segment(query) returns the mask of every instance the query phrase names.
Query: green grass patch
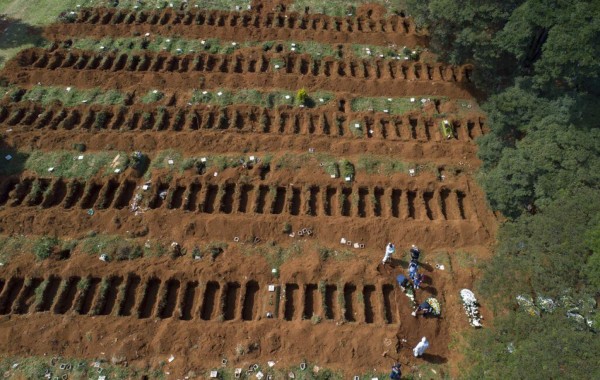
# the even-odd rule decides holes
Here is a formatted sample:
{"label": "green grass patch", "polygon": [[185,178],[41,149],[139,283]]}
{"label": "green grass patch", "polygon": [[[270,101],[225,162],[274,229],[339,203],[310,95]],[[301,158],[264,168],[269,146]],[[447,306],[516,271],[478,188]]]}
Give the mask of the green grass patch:
{"label": "green grass patch", "polygon": [[[90,89],[79,89],[71,87],[53,87],[37,86],[24,92],[21,100],[28,100],[34,102],[38,102],[45,105],[58,101],[65,106],[75,106],[83,103],[90,104],[115,105],[120,105],[124,104],[126,95],[116,90],[102,90],[98,88]],[[20,91],[16,88],[11,91]]]}
{"label": "green grass patch", "polygon": [[362,137],[364,136],[365,128],[364,123],[358,120],[353,120],[349,122],[349,127],[351,134],[357,137]]}
{"label": "green grass patch", "polygon": [[140,98],[140,101],[145,104],[154,103],[159,101],[163,99],[164,97],[164,93],[158,90],[152,90],[150,91]]}
{"label": "green grass patch", "polygon": [[[18,379],[45,379],[46,373],[51,373],[52,378],[61,378],[66,375],[71,379],[79,379],[98,378],[98,376],[106,376],[106,379],[113,379],[122,380],[146,376],[152,379],[160,380],[165,379],[164,371],[159,369],[145,369],[145,370],[117,365],[113,365],[103,360],[97,360],[101,371],[97,368],[93,367],[89,359],[77,358],[61,358],[53,363],[50,356],[38,356],[18,357],[3,355],[0,361],[0,372],[3,373],[5,378]],[[64,369],[59,368],[64,364],[69,366]]]}
{"label": "green grass patch", "polygon": [[279,58],[273,58],[271,59],[270,60],[270,65],[271,69],[275,72],[279,72],[280,71],[285,72],[285,62],[283,59]]}
{"label": "green grass patch", "polygon": [[[362,97],[360,98],[356,98],[351,101],[351,108],[353,112],[372,111],[379,112],[383,112],[396,115],[401,115],[411,111],[422,109],[422,103],[413,98],[395,98],[371,97]],[[411,102],[411,99],[415,100]]]}
{"label": "green grass patch", "polygon": [[154,159],[152,159],[149,169],[152,170],[168,169],[173,170],[182,170],[183,164],[184,161],[180,152],[179,151],[170,149],[171,150],[167,150],[159,152]]}
{"label": "green grass patch", "polygon": [[408,169],[416,165],[396,160],[384,156],[362,155],[358,157],[356,168],[361,171],[364,171],[368,174],[381,174],[388,175],[394,173],[408,173]]}
{"label": "green grass patch", "polygon": [[[295,99],[298,92],[290,91],[285,91],[263,92],[253,89],[249,89],[237,91],[232,91],[221,89],[211,91],[205,90],[197,90],[193,91],[190,103],[195,104],[210,104],[222,106],[227,106],[235,104],[244,104],[263,107],[271,109],[281,106],[299,106]],[[308,92],[306,94],[304,105],[310,108],[328,104],[334,97],[333,93],[323,92],[316,92],[312,93]]]}
{"label": "green grass patch", "polygon": [[91,232],[84,238],[79,241],[79,245],[82,252],[87,254],[99,256],[106,253],[111,261],[116,261],[133,260],[142,257],[155,257],[163,255],[166,251],[161,244],[154,242],[148,241],[143,245],[136,240],[117,235],[96,234],[95,232]]}
{"label": "green grass patch", "polygon": [[[68,151],[54,151],[50,152],[36,151],[29,153],[20,152],[16,153],[9,150],[0,150],[0,159],[5,161],[0,168],[0,175],[6,175],[17,174],[25,170],[30,170],[41,176],[52,176],[68,178],[78,178],[87,179],[99,173],[108,174],[114,173],[117,168],[122,172],[127,168],[128,162],[127,154],[124,152],[110,152],[84,153]],[[7,162],[5,156],[10,154],[14,158]],[[54,170],[49,171],[50,167]]]}
{"label": "green grass patch", "polygon": [[0,263],[6,264],[6,263],[10,262],[12,258],[22,254],[33,252],[32,251],[34,241],[26,236],[22,235],[18,235],[16,236],[0,236]]}
{"label": "green grass patch", "polygon": [[355,0],[350,2],[345,0],[330,0],[326,1],[316,0],[295,0],[290,7],[290,11],[294,11],[303,13],[308,6],[309,12],[315,14],[315,13],[341,17],[350,16],[356,16],[357,8],[365,4],[380,4],[385,6],[388,15],[398,12],[404,9],[404,0]]}

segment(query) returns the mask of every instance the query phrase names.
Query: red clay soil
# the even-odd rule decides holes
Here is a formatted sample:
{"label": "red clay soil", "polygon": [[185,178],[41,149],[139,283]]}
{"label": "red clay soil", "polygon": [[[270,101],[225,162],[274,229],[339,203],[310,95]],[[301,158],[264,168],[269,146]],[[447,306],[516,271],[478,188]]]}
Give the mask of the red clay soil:
{"label": "red clay soil", "polygon": [[[163,368],[177,379],[194,372],[201,379],[225,357],[233,368],[274,360],[278,369],[305,361],[344,372],[346,378],[373,370],[387,372],[395,359],[405,364],[405,372],[418,375],[415,365],[429,363],[444,376],[457,377],[460,353],[448,346],[470,327],[458,296],[461,287],[472,288],[478,273],[463,260],[483,260],[489,256],[497,223],[471,173],[479,166],[474,140],[487,131],[484,117],[477,112],[463,112],[453,100],[472,99],[471,67],[456,67],[435,63],[408,63],[392,60],[325,59],[318,63],[308,56],[247,50],[230,55],[109,54],[58,49],[28,49],[7,63],[0,76],[9,83],[32,89],[36,84],[111,89],[138,95],[159,88],[169,100],[157,105],[140,105],[135,100],[122,107],[87,105],[69,107],[3,100],[0,115],[2,145],[17,151],[72,149],[73,143],[85,143],[89,151],[113,150],[142,151],[154,157],[159,150],[176,149],[185,157],[227,153],[262,157],[266,154],[307,153],[309,148],[347,160],[363,154],[387,155],[390,159],[431,165],[443,170],[444,180],[425,170],[413,178],[404,172],[387,175],[359,172],[352,184],[331,177],[317,164],[306,161],[298,168],[229,168],[214,175],[214,167],[199,175],[194,171],[152,171],[149,190],[133,171],[85,180],[36,176],[31,171],[0,177],[0,232],[4,235],[45,235],[81,239],[91,231],[145,241],[178,242],[189,253],[184,257],[143,258],[131,261],[105,263],[76,249],[66,260],[33,261],[33,255],[20,255],[0,268],[0,351],[7,355],[57,355],[89,358],[125,356],[129,366],[158,368],[172,354],[176,359]],[[422,44],[425,37],[415,33],[412,21],[397,15],[384,19],[382,7],[360,7],[358,19],[271,12],[274,6],[291,2],[253,1],[253,12],[150,11],[136,23],[110,9],[83,11],[75,23],[48,26],[46,35],[60,42],[74,36],[124,36],[147,32],[194,38],[205,36],[236,40],[284,39],[311,40],[327,43]],[[267,109],[244,105],[223,107],[186,104],[192,89],[301,89],[333,91],[336,100],[324,107]],[[418,302],[433,294],[444,308],[440,319],[413,318],[409,301],[395,283],[395,275],[406,271],[407,257],[399,252],[393,268],[379,265],[386,242],[395,241],[400,252],[417,243],[426,253],[421,267],[430,280],[417,294]],[[406,115],[350,111],[350,100],[358,96],[419,96],[449,98]],[[271,265],[259,251],[297,246],[300,252],[281,265],[279,278],[272,277]],[[193,247],[218,240],[229,244],[213,263],[206,252],[200,261],[189,257]],[[352,257],[321,259],[318,247],[350,250]],[[425,335],[432,345],[423,359],[414,359],[411,349]],[[440,132],[440,121],[450,119],[456,138],[448,140]],[[363,138],[350,133],[352,120],[360,120],[368,127]],[[284,59],[286,66],[276,73],[268,65],[272,58]],[[99,111],[107,114],[106,124],[99,129],[92,126]],[[365,246],[361,249],[340,245],[341,237]],[[43,280],[49,280],[39,303],[33,302]],[[88,290],[76,286],[85,277],[91,278]],[[139,119],[143,113],[151,114],[152,126]],[[281,232],[286,222],[296,235]]]}
{"label": "red clay soil", "polygon": [[[142,62],[147,57],[147,65],[142,63],[132,69],[126,67],[127,55],[109,56],[102,53],[72,51],[73,55],[83,57],[79,64],[74,61],[69,61],[69,67],[61,67],[68,53],[58,50],[51,52],[41,49],[32,48],[24,51],[6,65],[3,76],[11,83],[22,85],[40,83],[44,85],[62,85],[86,88],[97,87],[125,90],[132,88],[142,91],[157,89],[229,88],[233,89],[246,88],[270,89],[275,88],[294,90],[304,88],[310,92],[320,90],[358,94],[362,96],[391,96],[395,97],[422,96],[446,97],[463,99],[472,97],[473,87],[469,84],[470,66],[456,68],[441,64],[401,63],[395,60],[378,60],[373,63],[355,60],[338,61],[332,60],[313,61],[311,57],[292,54],[279,54],[271,53],[249,56],[242,54],[233,56],[227,55],[200,54],[185,56],[174,56],[166,54],[137,54],[137,61]],[[276,72],[268,66],[271,57],[286,60],[286,68]],[[98,68],[106,56],[106,69]]]}

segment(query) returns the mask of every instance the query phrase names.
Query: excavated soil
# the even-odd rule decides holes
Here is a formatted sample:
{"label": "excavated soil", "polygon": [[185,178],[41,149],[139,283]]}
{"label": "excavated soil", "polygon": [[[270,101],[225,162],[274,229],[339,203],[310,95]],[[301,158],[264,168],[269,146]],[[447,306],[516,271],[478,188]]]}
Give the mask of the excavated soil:
{"label": "excavated soil", "polygon": [[[12,355],[57,355],[90,358],[126,357],[129,366],[158,368],[171,354],[176,358],[162,368],[176,378],[218,367],[224,357],[234,369],[274,360],[277,367],[296,367],[304,361],[343,372],[346,378],[373,370],[387,372],[395,359],[403,363],[408,374],[417,370],[412,366],[428,363],[449,376],[456,376],[460,354],[448,346],[469,326],[458,295],[459,289],[472,287],[478,272],[456,253],[465,251],[473,262],[488,258],[497,223],[472,175],[479,165],[474,140],[487,132],[485,116],[475,111],[461,112],[454,101],[474,98],[470,67],[379,59],[314,59],[309,56],[246,49],[230,55],[199,54],[107,53],[64,49],[55,47],[47,49],[28,49],[6,64],[0,75],[6,82],[29,89],[39,84],[120,90],[134,94],[159,89],[169,94],[167,103],[147,106],[133,101],[124,106],[41,104],[4,98],[0,103],[0,125],[3,148],[26,151],[72,150],[74,142],[86,144],[88,151],[142,151],[152,158],[161,150],[174,149],[189,157],[224,153],[279,157],[287,153],[326,152],[339,160],[369,153],[436,167],[440,172],[377,174],[358,173],[352,182],[330,177],[320,166],[304,164],[300,168],[240,167],[208,172],[156,170],[143,179],[132,170],[84,179],[38,175],[27,171],[0,178],[0,232],[5,235],[44,235],[81,239],[93,231],[141,241],[178,242],[189,253],[185,258],[158,257],[106,263],[78,250],[54,253],[58,257],[36,262],[31,255],[17,256],[0,268],[0,351]],[[211,37],[239,41],[286,40],[414,46],[427,44],[426,37],[415,32],[413,21],[400,15],[385,17],[381,6],[361,6],[358,17],[338,18],[312,14],[284,13],[291,2],[254,1],[252,10],[239,12],[183,10],[119,12],[113,9],[80,10],[75,23],[50,25],[44,32],[48,38],[62,42],[76,37],[133,36],[147,33],[194,38]],[[192,89],[301,89],[332,91],[336,98],[328,105],[314,108],[282,107],[273,109],[238,104],[224,107],[186,104]],[[416,293],[418,301],[434,295],[443,306],[442,318],[413,318],[410,302],[395,283],[396,275],[407,272],[407,255],[399,253],[390,267],[379,264],[387,241],[393,241],[402,253],[415,243],[426,253],[421,267],[427,277],[426,285]],[[362,96],[437,98],[422,110],[401,115],[351,111],[350,100]],[[275,245],[300,248],[273,276],[268,256],[258,253]],[[216,259],[193,260],[189,254],[194,246],[219,241],[229,244]],[[425,335],[432,344],[424,358],[414,359],[411,349]],[[323,259],[321,247],[352,252],[352,257]],[[351,134],[352,123],[359,121],[366,126],[364,137]],[[455,132],[450,140],[439,129],[447,119]],[[274,72],[268,62],[275,58],[285,61],[283,69]],[[293,235],[281,230],[289,222]],[[102,112],[103,124],[95,123]],[[445,271],[435,266],[445,262]],[[283,12],[271,11],[276,4]]]}

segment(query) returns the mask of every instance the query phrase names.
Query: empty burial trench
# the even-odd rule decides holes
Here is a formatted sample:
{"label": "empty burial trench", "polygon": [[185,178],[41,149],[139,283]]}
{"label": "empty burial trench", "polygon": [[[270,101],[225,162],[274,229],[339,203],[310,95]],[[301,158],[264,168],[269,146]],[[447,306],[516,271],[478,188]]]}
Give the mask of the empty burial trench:
{"label": "empty burial trench", "polygon": [[235,185],[233,184],[226,184],[224,187],[223,193],[220,204],[220,212],[228,214],[232,212],[233,204],[233,199],[235,191]]}
{"label": "empty burial trench", "polygon": [[344,187],[346,188],[342,188],[341,195],[340,194],[341,200],[340,199],[341,206],[341,212],[342,216],[350,216],[351,210],[351,204],[352,188]]}
{"label": "empty burial trench", "polygon": [[153,278],[148,280],[144,289],[141,302],[140,303],[138,311],[138,318],[146,318],[151,317],[154,306],[156,302],[161,282],[159,279]]}
{"label": "empty burial trench", "polygon": [[424,192],[423,194],[423,198],[426,211],[426,215],[429,220],[433,220],[434,216],[432,210],[432,204],[434,195],[433,192]]}
{"label": "empty burial trench", "polygon": [[457,201],[461,219],[465,219],[468,217],[465,206],[465,202],[466,194],[461,191],[456,191]]}
{"label": "empty burial trench", "polygon": [[409,191],[407,192],[407,196],[408,206],[407,204],[408,210],[408,217],[414,219],[416,218],[415,205],[415,200],[417,197],[417,193],[414,191]]}
{"label": "empty burial trench", "polygon": [[352,284],[346,284],[344,287],[344,306],[345,310],[344,319],[349,322],[353,322],[356,320],[354,314],[354,295],[356,291],[356,286]]}
{"label": "empty burial trench", "polygon": [[95,310],[95,314],[100,315],[108,315],[111,313],[116,302],[119,287],[123,280],[121,277],[110,277],[104,281],[100,288],[96,303]]}
{"label": "empty burial trench", "polygon": [[242,185],[240,195],[239,203],[238,208],[238,212],[245,213],[248,211],[248,204],[249,200],[251,197],[254,187],[251,185]]}
{"label": "empty burial trench", "polygon": [[[43,280],[40,278],[31,278],[26,280],[24,284],[23,289],[19,295],[14,307],[13,308],[14,312],[18,314],[25,314],[28,312],[31,305],[35,300],[34,294],[36,290],[41,284]],[[2,282],[0,279],[0,294],[2,289]]]}
{"label": "empty burial trench", "polygon": [[309,200],[308,205],[307,214],[312,216],[316,216],[318,212],[317,207],[318,203],[318,199],[320,191],[319,187],[315,186],[311,186],[309,190]]}
{"label": "empty burial trench", "polygon": [[184,209],[190,211],[196,211],[196,207],[197,197],[198,194],[201,189],[201,185],[198,183],[192,183],[188,188],[188,192],[186,193],[184,201],[183,206]]}
{"label": "empty burial trench", "polygon": [[386,284],[382,287],[384,306],[384,314],[386,323],[391,324],[396,322],[396,304],[393,285]]}
{"label": "empty burial trench", "polygon": [[298,304],[298,300],[297,299],[299,291],[299,286],[296,284],[286,284],[285,289],[284,319],[289,321],[293,320],[295,316],[296,312],[296,308]]}
{"label": "empty burial trench", "polygon": [[114,205],[115,209],[122,209],[128,207],[129,203],[133,196],[137,184],[133,181],[128,180],[123,182],[119,188]]}
{"label": "empty burial trench", "polygon": [[165,290],[162,298],[160,301],[158,311],[157,313],[159,317],[163,319],[172,317],[174,311],[177,303],[177,298],[179,290],[180,285],[180,281],[173,279],[169,279],[165,284],[166,289]]}
{"label": "empty burial trench", "polygon": [[256,318],[257,311],[255,307],[257,303],[257,299],[260,288],[256,281],[249,281],[246,285],[242,310],[242,319],[246,321],[250,321]]}
{"label": "empty burial trench", "polygon": [[0,300],[0,314],[7,314],[11,312],[12,306],[20,292],[24,284],[24,279],[17,277],[12,277],[8,282]]}
{"label": "empty burial trench", "polygon": [[176,186],[172,193],[171,192],[170,197],[167,204],[167,208],[170,209],[178,209],[182,206],[183,198],[184,193],[186,189],[186,187],[182,186]]}
{"label": "empty burial trench", "polygon": [[275,191],[275,197],[273,201],[271,213],[274,214],[281,214],[284,208],[285,202],[286,192],[286,188],[284,187],[277,187]]}
{"label": "empty burial trench", "polygon": [[102,209],[106,209],[110,207],[113,201],[116,192],[119,185],[117,181],[113,180],[109,180],[106,184],[102,189],[99,196],[99,201],[95,208]]}
{"label": "empty burial trench", "polygon": [[45,288],[43,291],[41,301],[37,306],[37,311],[41,312],[50,310],[60,287],[61,279],[57,277],[50,277],[47,281]]}
{"label": "empty burial trench", "polygon": [[91,278],[84,280],[87,284],[86,286],[82,287],[78,304],[76,307],[76,310],[79,314],[84,315],[88,314],[90,311],[95,297],[96,291],[101,280],[98,278]]}
{"label": "empty burial trench", "polygon": [[76,180],[70,182],[67,186],[67,194],[65,198],[64,205],[64,209],[69,209],[73,207],[79,200],[83,195],[85,184],[82,183]]}
{"label": "empty burial trench", "polygon": [[83,198],[81,202],[81,209],[87,209],[92,208],[96,202],[99,196],[102,186],[101,184],[90,182],[88,185],[87,189],[85,190]]}
{"label": "empty burial trench", "polygon": [[337,285],[325,285],[325,300],[324,304],[325,310],[325,319],[335,319],[337,315],[335,305],[337,301]]}
{"label": "empty burial trench", "polygon": [[305,295],[304,302],[303,319],[311,319],[313,315],[316,311],[316,294],[318,288],[316,284],[305,284],[304,295]]}
{"label": "empty burial trench", "polygon": [[217,296],[220,289],[220,285],[216,282],[212,281],[207,283],[206,288],[204,294],[202,306],[201,311],[201,319],[208,321],[212,319],[213,315],[215,312],[215,304],[218,300]]}
{"label": "empty burial trench", "polygon": [[298,188],[292,188],[292,193],[290,210],[290,214],[296,216],[294,215],[299,215],[300,211],[301,201],[301,190]]}
{"label": "empty burial trench", "polygon": [[375,292],[375,286],[371,285],[365,285],[363,289],[364,314],[366,324],[367,323],[373,323],[374,321],[373,303],[372,299]]}
{"label": "empty burial trench", "polygon": [[262,213],[264,212],[264,208],[266,201],[266,197],[269,192],[269,190],[268,186],[264,185],[260,185],[258,191],[259,189],[255,203],[255,212],[258,213]]}
{"label": "empty burial trench", "polygon": [[187,282],[187,283],[185,288],[181,306],[181,314],[180,318],[183,320],[191,320],[193,317],[193,313],[195,300],[198,287],[198,282],[196,281]]}
{"label": "empty burial trench", "polygon": [[80,277],[70,277],[64,280],[61,286],[62,290],[59,295],[58,300],[54,308],[54,313],[59,314],[64,314],[72,308],[75,297],[77,293],[77,285],[80,281]]}
{"label": "empty burial trench", "polygon": [[327,187],[325,195],[324,206],[324,211],[325,215],[330,216],[332,215],[332,210],[336,209],[333,203],[334,202],[335,202],[336,197],[337,189],[332,187]]}
{"label": "empty burial trench", "polygon": [[358,191],[359,198],[358,201],[358,216],[363,218],[367,216],[366,207],[367,198],[368,194],[368,189],[366,188],[361,187]]}
{"label": "empty burial trench", "polygon": [[45,197],[42,203],[42,207],[47,208],[53,207],[58,205],[62,202],[66,195],[66,185],[63,180],[59,178],[52,183],[51,188]]}
{"label": "empty burial trench", "polygon": [[206,213],[213,213],[214,211],[214,203],[216,199],[218,192],[218,186],[213,184],[207,186],[207,190],[204,203],[203,211]]}
{"label": "empty burial trench", "polygon": [[376,217],[380,217],[382,213],[382,207],[381,203],[384,195],[384,189],[377,187],[374,189],[372,201],[373,203],[373,212]]}
{"label": "empty burial trench", "polygon": [[224,299],[223,310],[224,320],[233,320],[236,315],[237,301],[239,297],[240,284],[236,282],[231,282],[226,284],[224,295]]}
{"label": "empty burial trench", "polygon": [[134,275],[129,275],[126,283],[124,291],[123,300],[119,306],[118,315],[123,316],[130,316],[134,307],[136,298],[136,293],[141,282],[140,276]]}

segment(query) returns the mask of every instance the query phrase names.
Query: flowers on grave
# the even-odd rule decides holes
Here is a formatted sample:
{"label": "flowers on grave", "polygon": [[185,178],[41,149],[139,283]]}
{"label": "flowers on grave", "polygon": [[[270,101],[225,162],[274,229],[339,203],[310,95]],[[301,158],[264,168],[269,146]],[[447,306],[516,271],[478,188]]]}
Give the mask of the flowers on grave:
{"label": "flowers on grave", "polygon": [[466,313],[469,320],[470,325],[474,327],[482,327],[481,320],[482,318],[479,311],[479,305],[476,298],[474,294],[471,290],[467,289],[462,289],[460,292],[460,296]]}

